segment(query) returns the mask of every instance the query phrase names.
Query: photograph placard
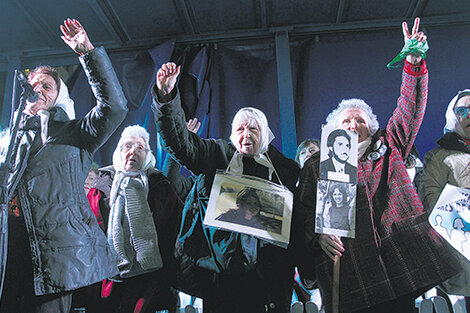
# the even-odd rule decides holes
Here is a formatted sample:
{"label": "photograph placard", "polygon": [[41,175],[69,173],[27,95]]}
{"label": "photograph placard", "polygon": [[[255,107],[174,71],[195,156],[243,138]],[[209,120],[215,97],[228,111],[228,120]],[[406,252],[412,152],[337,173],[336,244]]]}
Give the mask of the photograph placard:
{"label": "photograph placard", "polygon": [[315,227],[315,233],[331,234],[343,237],[355,238],[356,201],[356,185],[348,183],[325,180],[319,179],[317,187],[316,220]]}
{"label": "photograph placard", "polygon": [[349,183],[357,184],[357,165],[358,137],[355,132],[327,125],[322,126],[320,157],[320,178],[327,180],[332,180]]}
{"label": "photograph placard", "polygon": [[246,234],[268,241],[283,247],[287,247],[290,239],[290,231],[292,215],[293,197],[293,193],[284,186],[256,177],[245,175],[229,173],[222,171],[217,171],[210,194],[207,211],[204,220],[204,225],[215,227]]}

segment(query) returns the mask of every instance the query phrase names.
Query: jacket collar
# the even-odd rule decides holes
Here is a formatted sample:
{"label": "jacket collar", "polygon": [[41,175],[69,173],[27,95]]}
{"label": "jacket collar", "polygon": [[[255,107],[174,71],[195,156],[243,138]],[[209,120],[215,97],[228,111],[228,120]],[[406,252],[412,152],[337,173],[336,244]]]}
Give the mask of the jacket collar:
{"label": "jacket collar", "polygon": [[455,150],[465,152],[470,152],[470,147],[457,133],[453,132],[449,132],[444,135],[441,139],[439,139],[437,143],[443,148],[449,150]]}

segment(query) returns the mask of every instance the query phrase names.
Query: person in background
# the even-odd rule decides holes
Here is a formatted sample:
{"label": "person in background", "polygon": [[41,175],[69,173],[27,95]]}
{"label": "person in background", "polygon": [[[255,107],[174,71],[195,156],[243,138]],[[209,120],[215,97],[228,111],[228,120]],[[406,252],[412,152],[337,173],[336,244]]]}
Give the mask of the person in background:
{"label": "person in background", "polygon": [[[185,114],[181,106],[180,96],[175,85],[180,69],[173,63],[165,63],[158,72],[156,84],[153,89],[155,121],[166,148],[180,163],[196,175],[204,174],[206,190],[210,190],[217,169],[226,170],[231,163],[231,170],[237,172],[284,184],[289,190],[294,191],[299,169],[295,161],[288,159],[269,143],[273,138],[265,114],[257,109],[249,107],[242,108],[236,113],[231,126],[231,143],[221,139],[203,139],[187,130]],[[284,312],[289,312],[294,268],[291,249],[284,249],[251,237],[250,241],[256,243],[257,249],[256,268],[247,267],[245,272],[239,274],[225,273],[214,273],[214,291],[211,296],[203,299],[204,312]]]}
{"label": "person in background", "polygon": [[[166,310],[177,313],[178,300],[176,291],[171,287],[175,278],[174,246],[179,226],[183,204],[169,180],[158,170],[154,168],[156,160],[150,149],[148,132],[138,124],[124,128],[113,156],[113,165],[102,168],[95,182],[95,188],[99,193],[100,200],[93,203],[92,208],[103,216],[108,216],[104,225],[109,243],[119,269],[119,275],[114,277],[112,286],[107,282],[103,283],[102,295],[104,299],[98,308],[87,308],[87,311],[117,313],[137,312],[142,313],[153,313],[158,310]],[[94,208],[97,203],[100,208]]]}
{"label": "person in background", "polygon": [[13,159],[14,165],[8,181],[9,206],[8,227],[8,255],[3,293],[0,305],[0,312],[42,313],[49,312],[69,313],[73,291],[116,274],[117,268],[106,238],[98,226],[83,191],[85,178],[92,162],[93,153],[103,145],[127,115],[127,103],[116,75],[104,48],[93,46],[81,24],[75,19],[67,19],[61,27],[63,41],[78,54],[97,102],[95,107],[83,118],[74,119],[73,102],[69,97],[67,88],[55,70],[48,66],[41,66],[29,72],[28,80],[40,98],[35,102],[26,102],[25,111],[15,113],[21,115],[19,130],[16,138]]}
{"label": "person in background", "polygon": [[[184,202],[189,192],[196,180],[195,176],[191,175],[187,177],[181,175],[181,165],[170,155],[172,154],[167,154],[163,167],[162,171],[164,175],[168,178],[175,187],[177,193],[182,201]],[[201,125],[201,123],[195,118],[193,119],[189,119],[186,125],[187,129],[196,135]]]}
{"label": "person in background", "polygon": [[318,139],[314,139],[310,138],[310,139],[303,140],[298,146],[296,152],[295,161],[299,164],[300,168],[302,168],[305,162],[315,153],[319,151],[320,151],[320,143]]}
{"label": "person in background", "polygon": [[99,166],[98,164],[93,162],[91,165],[90,169],[87,176],[85,180],[84,186],[85,194],[88,195],[88,193],[93,184],[99,173]]}
{"label": "person in background", "polygon": [[[304,262],[316,275],[326,313],[333,312],[333,262],[340,262],[339,312],[384,313],[415,313],[415,297],[458,272],[459,267],[448,246],[430,226],[420,200],[406,170],[405,161],[411,149],[423,119],[427,101],[428,70],[420,53],[408,52],[406,58],[402,79],[401,91],[396,108],[385,129],[381,130],[371,107],[359,99],[344,100],[327,116],[327,124],[356,132],[358,136],[358,180],[356,202],[356,231],[354,240],[333,235],[315,233],[315,219],[317,188],[319,173],[319,154],[312,156],[305,164],[301,172],[295,208],[302,224],[304,243],[310,259]],[[418,46],[425,45],[426,37],[419,29],[418,17],[410,34],[406,22],[402,25],[405,42],[413,41]]]}
{"label": "person in background", "polygon": [[[444,136],[438,140],[438,147],[426,153],[424,160],[424,168],[423,183],[421,195],[425,209],[429,212],[432,211],[444,187],[448,184],[469,189],[470,187],[470,174],[468,166],[470,159],[470,150],[469,146],[470,140],[470,118],[469,114],[470,108],[470,89],[465,89],[454,96],[449,103],[445,114],[446,122],[444,129]],[[459,274],[442,283],[438,291],[442,290],[450,295],[454,295],[465,296],[465,302],[468,313],[470,309],[470,262],[463,256],[458,253],[458,257],[463,269]],[[446,225],[450,231],[454,225]]]}
{"label": "person in background", "polygon": [[[316,281],[304,278],[305,275],[299,275],[297,267],[294,275],[294,285],[293,302],[300,301],[305,306],[314,299],[316,305],[321,307],[321,299]],[[307,160],[314,154],[320,151],[321,144],[319,140],[314,138],[310,138],[302,141],[297,147],[296,152],[295,160],[299,165],[301,169]]]}
{"label": "person in background", "polygon": [[[183,176],[181,172],[181,165],[170,155],[172,154],[167,154],[164,163],[162,171],[163,173],[170,181],[173,184],[178,195],[183,202],[185,202],[188,194],[193,186],[197,182],[197,177],[192,175],[187,176]],[[188,306],[198,307],[202,307],[202,299],[186,293],[180,290],[179,295],[181,302],[181,307]],[[200,128],[201,124],[196,117],[193,119],[189,119],[186,124],[188,131],[197,134]]]}

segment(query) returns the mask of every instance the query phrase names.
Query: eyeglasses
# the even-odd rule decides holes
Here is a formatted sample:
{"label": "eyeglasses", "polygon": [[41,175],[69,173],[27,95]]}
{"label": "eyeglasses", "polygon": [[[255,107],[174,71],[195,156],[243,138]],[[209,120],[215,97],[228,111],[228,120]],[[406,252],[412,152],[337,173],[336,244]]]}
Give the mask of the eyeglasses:
{"label": "eyeglasses", "polygon": [[467,117],[470,110],[470,107],[455,107],[460,99],[466,96],[468,96],[470,95],[470,91],[466,90],[459,92],[456,100],[454,105],[454,109],[453,110],[457,117],[465,118]]}
{"label": "eyeglasses", "polygon": [[458,117],[465,118],[467,117],[470,110],[470,107],[456,107],[455,109],[454,107],[454,112]]}
{"label": "eyeglasses", "polygon": [[136,151],[141,152],[146,152],[147,150],[143,145],[136,143],[124,143],[120,150],[129,151],[134,147]]}

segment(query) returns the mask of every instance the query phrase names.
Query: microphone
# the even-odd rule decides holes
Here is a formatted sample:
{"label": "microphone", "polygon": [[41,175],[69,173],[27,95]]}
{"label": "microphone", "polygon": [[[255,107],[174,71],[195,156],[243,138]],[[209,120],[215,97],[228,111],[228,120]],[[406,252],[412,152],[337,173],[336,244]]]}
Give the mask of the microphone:
{"label": "microphone", "polygon": [[20,70],[16,70],[16,76],[23,90],[28,102],[32,103],[37,102],[39,98],[38,94],[28,82],[24,73]]}

